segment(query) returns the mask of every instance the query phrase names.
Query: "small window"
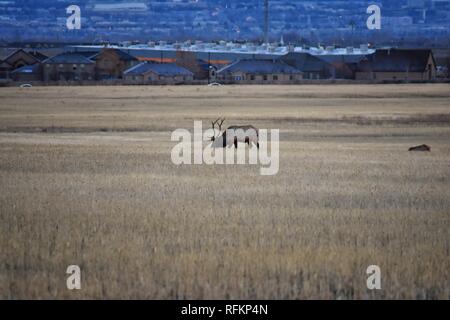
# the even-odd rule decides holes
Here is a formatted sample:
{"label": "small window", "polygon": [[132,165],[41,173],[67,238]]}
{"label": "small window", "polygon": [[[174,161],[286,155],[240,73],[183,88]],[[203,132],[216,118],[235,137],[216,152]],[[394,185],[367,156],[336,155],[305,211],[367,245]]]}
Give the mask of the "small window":
{"label": "small window", "polygon": [[59,64],[59,68],[63,68],[63,64]]}
{"label": "small window", "polygon": [[294,80],[294,76],[292,75],[290,75],[289,78],[289,80]]}
{"label": "small window", "polygon": [[264,75],[263,78],[264,81],[267,81],[268,80],[268,76],[266,75]]}
{"label": "small window", "polygon": [[86,66],[83,64],[81,64],[80,67],[83,68]]}
{"label": "small window", "polygon": [[251,75],[250,78],[250,80],[254,81],[255,80],[255,76],[253,75]]}
{"label": "small window", "polygon": [[278,80],[278,76],[276,75],[274,75],[273,78],[274,81],[277,81]]}
{"label": "small window", "polygon": [[49,68],[52,66],[50,64],[46,64],[46,67]]}

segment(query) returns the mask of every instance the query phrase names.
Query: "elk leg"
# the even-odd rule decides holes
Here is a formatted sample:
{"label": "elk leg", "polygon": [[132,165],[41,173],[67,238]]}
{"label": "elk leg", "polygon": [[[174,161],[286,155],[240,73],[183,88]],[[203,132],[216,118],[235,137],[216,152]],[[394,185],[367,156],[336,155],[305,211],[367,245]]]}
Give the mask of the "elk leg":
{"label": "elk leg", "polygon": [[238,147],[238,141],[237,137],[234,137],[234,144],[236,150]]}
{"label": "elk leg", "polygon": [[259,143],[260,142],[257,142],[257,146],[258,150],[260,146]]}
{"label": "elk leg", "polygon": [[250,147],[250,141],[249,137],[246,137],[245,139],[245,143],[249,145]]}

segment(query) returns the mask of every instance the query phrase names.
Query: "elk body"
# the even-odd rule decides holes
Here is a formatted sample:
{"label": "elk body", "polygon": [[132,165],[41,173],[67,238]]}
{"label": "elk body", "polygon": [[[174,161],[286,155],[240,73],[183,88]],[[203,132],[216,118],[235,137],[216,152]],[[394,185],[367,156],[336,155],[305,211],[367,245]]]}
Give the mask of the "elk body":
{"label": "elk body", "polygon": [[[251,125],[235,126],[229,126],[226,130],[222,131],[222,126],[225,119],[220,119],[220,118],[213,122],[212,123],[212,127],[214,132],[214,136],[210,139],[213,141],[212,147],[219,148],[223,148],[234,145],[235,148],[237,148],[239,142],[245,143],[249,145],[249,147],[252,142],[259,150],[259,134],[258,129]],[[215,131],[216,133],[215,127],[217,123],[219,133],[216,137]]]}

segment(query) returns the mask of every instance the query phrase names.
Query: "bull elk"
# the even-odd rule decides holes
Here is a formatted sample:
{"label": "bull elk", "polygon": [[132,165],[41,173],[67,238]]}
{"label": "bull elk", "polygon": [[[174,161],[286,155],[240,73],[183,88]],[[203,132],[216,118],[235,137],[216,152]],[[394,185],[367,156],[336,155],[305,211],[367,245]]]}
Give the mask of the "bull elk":
{"label": "bull elk", "polygon": [[[258,129],[251,125],[235,126],[229,126],[226,130],[222,131],[222,126],[226,118],[219,118],[212,123],[212,127],[214,134],[211,140],[213,142],[212,147],[220,148],[224,148],[233,145],[236,149],[238,146],[238,142],[242,142],[247,144],[250,146],[251,143],[255,144],[259,150],[259,134]],[[217,124],[219,133],[216,138],[216,131],[215,127]]]}

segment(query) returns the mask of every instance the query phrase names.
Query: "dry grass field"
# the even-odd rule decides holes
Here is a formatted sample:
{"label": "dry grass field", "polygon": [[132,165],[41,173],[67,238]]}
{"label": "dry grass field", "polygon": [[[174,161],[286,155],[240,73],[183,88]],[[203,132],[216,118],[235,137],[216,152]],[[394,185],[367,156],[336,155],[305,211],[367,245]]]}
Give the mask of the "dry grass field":
{"label": "dry grass field", "polygon": [[[213,299],[223,298],[242,299],[450,299],[450,85],[327,86],[121,87],[66,87],[0,88],[0,299],[64,298]],[[219,116],[226,116],[228,125],[250,123],[260,128],[280,129],[280,170],[276,176],[259,176],[259,165],[216,166],[174,166],[169,155],[175,143],[170,141],[171,132],[177,128],[193,129],[193,120],[209,121]],[[66,287],[66,267],[72,264],[80,265],[82,273],[82,290],[69,291]],[[369,291],[366,286],[366,268],[373,264],[381,266],[382,290]],[[410,153],[407,148],[424,143],[433,147],[430,153]]]}

